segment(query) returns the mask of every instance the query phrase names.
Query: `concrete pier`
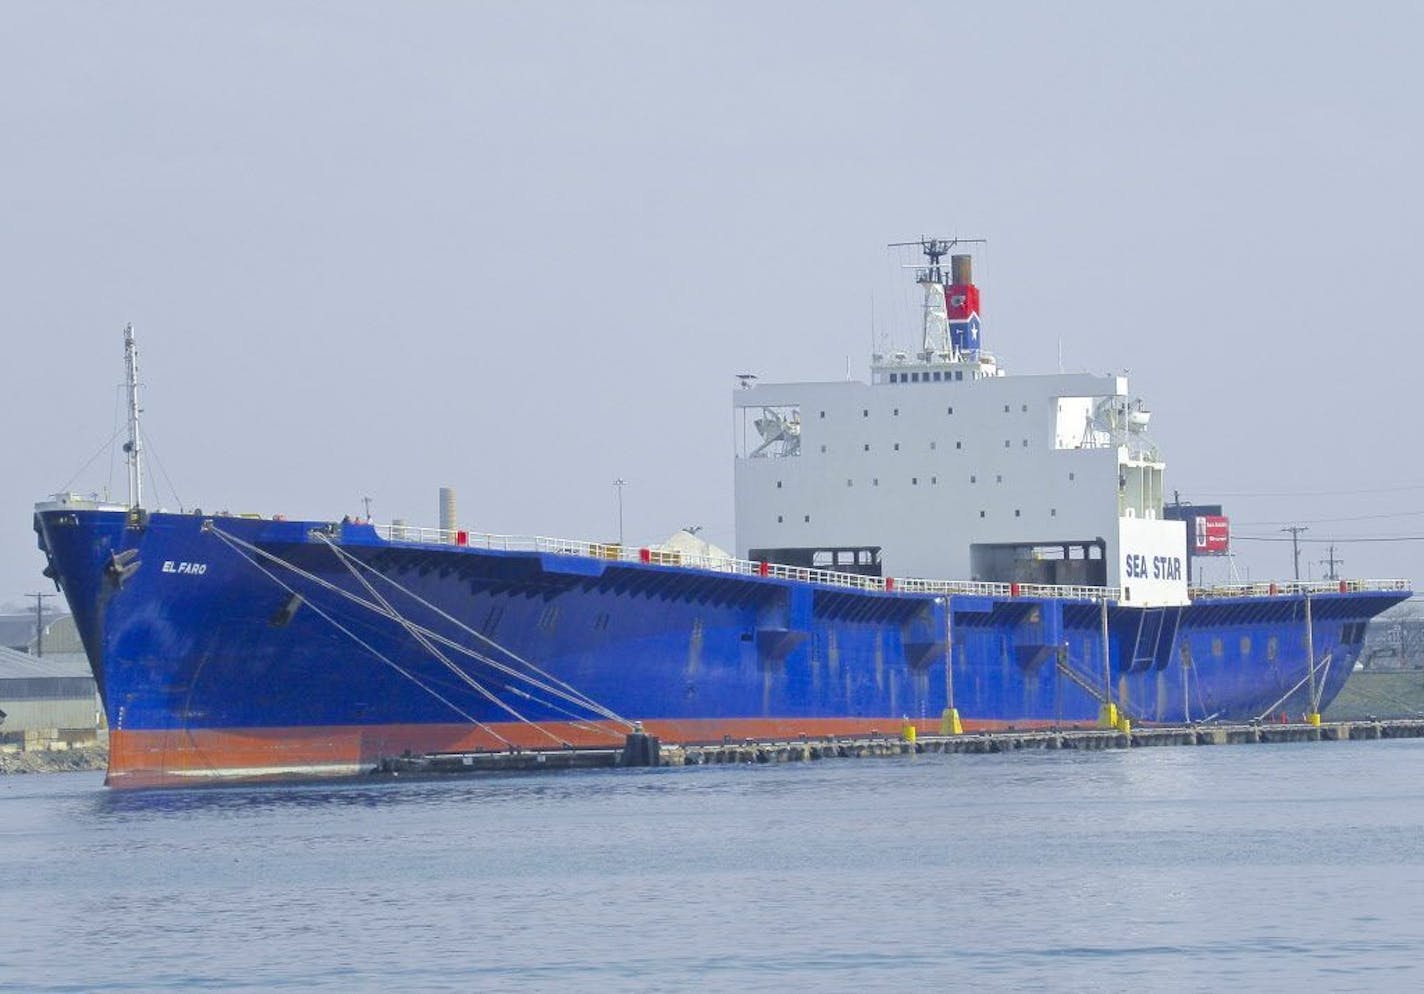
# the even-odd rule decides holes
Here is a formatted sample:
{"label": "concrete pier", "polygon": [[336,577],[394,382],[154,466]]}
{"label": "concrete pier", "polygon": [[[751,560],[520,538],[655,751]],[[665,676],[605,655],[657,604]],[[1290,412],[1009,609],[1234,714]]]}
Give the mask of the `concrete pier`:
{"label": "concrete pier", "polygon": [[[1130,732],[1082,728],[987,732],[957,735],[875,736],[850,738],[823,738],[770,742],[728,742],[704,745],[661,745],[658,765],[764,764],[925,754],[990,754],[1031,750],[1096,750],[1158,747],[1353,741],[1424,737],[1424,719],[1289,724],[1267,723],[1134,727]],[[383,760],[374,773],[427,775],[621,767],[628,764],[625,749],[565,749],[553,751],[521,751],[405,756]]]}

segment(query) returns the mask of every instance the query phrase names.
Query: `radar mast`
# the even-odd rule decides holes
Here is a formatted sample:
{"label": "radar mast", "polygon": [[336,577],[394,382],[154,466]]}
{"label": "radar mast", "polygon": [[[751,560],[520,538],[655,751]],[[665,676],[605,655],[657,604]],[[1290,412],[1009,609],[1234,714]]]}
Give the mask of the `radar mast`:
{"label": "radar mast", "polygon": [[916,269],[916,282],[924,287],[921,359],[928,362],[938,355],[952,356],[955,351],[950,330],[945,291],[946,283],[941,261],[955,246],[967,244],[983,244],[987,240],[980,238],[950,238],[922,237],[914,242],[890,243],[889,247],[919,247],[929,262],[927,266]]}

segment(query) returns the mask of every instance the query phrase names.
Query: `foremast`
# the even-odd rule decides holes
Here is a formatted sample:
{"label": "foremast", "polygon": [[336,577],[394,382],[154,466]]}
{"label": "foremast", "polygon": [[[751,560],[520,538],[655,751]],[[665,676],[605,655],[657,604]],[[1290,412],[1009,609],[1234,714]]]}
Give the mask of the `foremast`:
{"label": "foremast", "polygon": [[139,388],[138,373],[138,351],[132,322],[124,327],[128,439],[123,446],[128,472],[128,502],[131,509],[142,507],[142,477],[141,444],[139,422],[140,411],[138,393]]}

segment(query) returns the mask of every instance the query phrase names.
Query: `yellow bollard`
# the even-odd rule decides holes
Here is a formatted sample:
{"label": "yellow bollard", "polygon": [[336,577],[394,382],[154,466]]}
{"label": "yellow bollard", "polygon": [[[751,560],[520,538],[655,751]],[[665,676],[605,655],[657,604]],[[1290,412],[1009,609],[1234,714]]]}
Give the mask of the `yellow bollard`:
{"label": "yellow bollard", "polygon": [[1117,727],[1121,734],[1130,735],[1132,726],[1130,718],[1124,714],[1120,715]]}
{"label": "yellow bollard", "polygon": [[941,715],[940,734],[946,736],[963,734],[963,728],[959,714],[956,708],[946,708]]}
{"label": "yellow bollard", "polygon": [[1119,713],[1116,705],[1111,702],[1104,702],[1101,708],[1098,723],[1099,728],[1118,728],[1120,719]]}
{"label": "yellow bollard", "polygon": [[902,727],[902,738],[906,743],[915,744],[917,740],[917,729],[915,725],[907,723]]}
{"label": "yellow bollard", "polygon": [[1321,723],[1321,715],[1317,712],[1313,712],[1306,715],[1306,722],[1310,725],[1319,727]]}

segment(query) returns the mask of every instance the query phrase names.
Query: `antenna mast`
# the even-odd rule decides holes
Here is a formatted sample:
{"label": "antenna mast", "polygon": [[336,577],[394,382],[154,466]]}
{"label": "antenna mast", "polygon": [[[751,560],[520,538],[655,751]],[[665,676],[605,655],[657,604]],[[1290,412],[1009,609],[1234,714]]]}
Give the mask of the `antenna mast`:
{"label": "antenna mast", "polygon": [[925,301],[923,307],[923,330],[921,358],[927,360],[937,353],[950,353],[952,349],[948,317],[944,292],[946,283],[941,259],[955,247],[963,244],[984,243],[986,239],[972,238],[922,238],[912,242],[891,243],[886,247],[919,247],[927,259],[928,265],[916,269],[916,281],[925,288]]}
{"label": "antenna mast", "polygon": [[129,504],[132,509],[142,505],[142,471],[139,426],[138,375],[138,352],[132,323],[127,323],[124,329],[126,377],[126,391],[128,411],[128,439],[124,445],[124,449],[129,479]]}

